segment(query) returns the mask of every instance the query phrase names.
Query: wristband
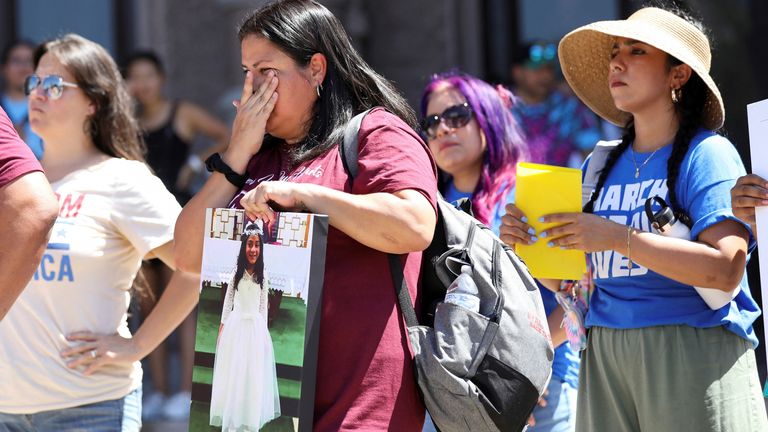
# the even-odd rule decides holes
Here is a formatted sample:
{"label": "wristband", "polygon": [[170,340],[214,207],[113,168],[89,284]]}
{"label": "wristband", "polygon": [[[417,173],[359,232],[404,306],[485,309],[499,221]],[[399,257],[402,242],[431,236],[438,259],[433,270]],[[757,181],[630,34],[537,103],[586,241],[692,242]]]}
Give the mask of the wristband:
{"label": "wristband", "polygon": [[248,178],[247,174],[238,174],[228,165],[223,161],[219,153],[213,153],[205,162],[206,167],[209,172],[218,172],[223,174],[230,183],[240,189],[244,187]]}

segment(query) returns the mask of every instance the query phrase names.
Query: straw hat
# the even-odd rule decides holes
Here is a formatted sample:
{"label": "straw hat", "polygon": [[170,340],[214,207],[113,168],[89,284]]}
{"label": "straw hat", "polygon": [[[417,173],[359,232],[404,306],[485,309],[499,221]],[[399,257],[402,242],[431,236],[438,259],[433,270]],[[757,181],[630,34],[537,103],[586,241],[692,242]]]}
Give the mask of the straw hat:
{"label": "straw hat", "polygon": [[623,37],[646,43],[667,53],[689,66],[704,82],[708,88],[709,92],[704,111],[704,126],[714,130],[720,128],[724,121],[724,108],[720,92],[709,74],[711,61],[711,53],[708,39],[701,31],[684,19],[670,12],[656,8],[642,8],[625,20],[607,21],[596,22],[579,28],[564,36],[560,42],[558,52],[563,73],[568,82],[580,99],[596,113],[613,124],[624,126],[630,117],[629,113],[620,110],[615,106],[609,90],[608,79],[610,56],[615,37]]}

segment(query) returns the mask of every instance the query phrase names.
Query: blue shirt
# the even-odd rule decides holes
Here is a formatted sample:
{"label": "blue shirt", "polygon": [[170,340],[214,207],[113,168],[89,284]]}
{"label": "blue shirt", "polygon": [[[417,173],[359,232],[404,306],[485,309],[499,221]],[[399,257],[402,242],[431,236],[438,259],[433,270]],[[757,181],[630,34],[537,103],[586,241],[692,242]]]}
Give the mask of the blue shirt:
{"label": "blue shirt", "polygon": [[[707,328],[721,326],[752,343],[756,347],[758,342],[751,324],[760,314],[759,307],[751,296],[745,271],[737,297],[719,310],[711,310],[692,286],[669,279],[635,263],[629,271],[627,258],[620,253],[608,250],[589,254],[594,274],[595,286],[586,320],[587,325],[626,329],[665,325],[686,325],[698,328]],[[746,173],[738,153],[727,138],[702,129],[693,139],[681,164],[676,189],[679,204],[692,219],[691,238],[695,240],[703,230],[725,220],[732,220],[744,224],[734,216],[731,209],[730,190],[737,178]],[[667,184],[667,162],[673,146],[668,145],[653,153],[634,153],[635,162],[631,148],[623,153],[608,176],[594,207],[595,214],[642,231],[652,231],[643,207],[647,198],[658,195],[669,202]],[[635,164],[641,166],[639,178],[635,178]]]}
{"label": "blue shirt", "polygon": [[[571,348],[567,341],[555,349],[555,355],[553,361],[553,376],[567,383],[574,388],[578,388],[579,354]],[[501,223],[501,218],[505,213],[505,207],[506,203],[514,203],[515,195],[515,189],[511,189],[505,200],[500,200],[496,207],[490,228],[498,237]],[[554,293],[539,284],[539,289],[541,293],[546,314],[549,315],[558,305]],[[459,199],[466,198],[471,198],[471,193],[458,191],[451,182],[445,192],[444,199],[454,205]]]}
{"label": "blue shirt", "polygon": [[43,144],[42,139],[31,130],[28,114],[28,104],[26,99],[19,101],[14,101],[5,95],[1,95],[0,104],[6,112],[14,125],[15,126],[21,125],[24,136],[22,138],[31,149],[38,160],[42,159],[43,151]]}
{"label": "blue shirt", "polygon": [[[489,226],[498,237],[501,224],[501,218],[505,213],[505,205],[508,203],[514,203],[515,190],[513,187],[507,194],[506,199],[501,199],[496,205]],[[462,192],[456,189],[452,181],[450,182],[447,189],[444,193],[444,200],[455,205],[460,199],[466,198],[471,199],[472,192]]]}

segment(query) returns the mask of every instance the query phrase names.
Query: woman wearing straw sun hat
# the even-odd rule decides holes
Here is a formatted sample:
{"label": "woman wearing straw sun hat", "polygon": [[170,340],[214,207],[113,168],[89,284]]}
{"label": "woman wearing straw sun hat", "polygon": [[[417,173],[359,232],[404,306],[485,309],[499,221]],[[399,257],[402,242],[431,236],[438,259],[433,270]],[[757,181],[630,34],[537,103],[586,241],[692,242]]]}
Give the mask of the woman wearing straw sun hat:
{"label": "woman wearing straw sun hat", "polygon": [[[658,8],[643,8],[625,20],[596,22],[573,31],[561,40],[558,51],[564,76],[582,101],[605,119],[626,129],[623,137],[609,153],[584,213],[554,214],[541,219],[559,225],[530,236],[520,209],[509,205],[501,236],[509,243],[548,242],[548,246],[589,251],[595,283],[586,323],[591,329],[580,372],[577,431],[747,431],[768,430],[768,422],[758,380],[753,348],[758,344],[752,326],[760,311],[746,283],[745,262],[752,239],[749,227],[732,215],[730,189],[745,171],[736,150],[728,140],[715,132],[723,126],[724,110],[721,95],[709,73],[711,57],[709,41],[698,25],[688,18]],[[656,195],[664,199],[690,231],[691,241],[654,234],[644,209],[645,202]],[[740,286],[739,295],[717,310],[709,308],[693,286],[729,292]],[[544,281],[548,286],[557,287],[557,281]]]}

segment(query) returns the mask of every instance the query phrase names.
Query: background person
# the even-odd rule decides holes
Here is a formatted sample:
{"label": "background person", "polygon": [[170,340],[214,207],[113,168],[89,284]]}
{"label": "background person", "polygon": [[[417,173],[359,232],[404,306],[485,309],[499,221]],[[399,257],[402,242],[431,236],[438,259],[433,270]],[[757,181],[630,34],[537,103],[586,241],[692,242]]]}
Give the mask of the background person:
{"label": "background person", "polygon": [[33,73],[33,52],[36,46],[33,42],[21,40],[10,42],[0,54],[0,75],[5,85],[0,93],[0,106],[12,121],[14,127],[21,138],[30,148],[38,160],[42,158],[43,152],[43,142],[32,130],[30,125],[27,99],[24,93],[24,84],[26,77]]}
{"label": "background person", "polygon": [[[475,217],[490,227],[498,235],[506,204],[514,201],[517,161],[526,161],[528,149],[517,123],[510,110],[516,98],[502,86],[495,87],[470,75],[455,73],[435,75],[426,86],[421,101],[422,126],[430,149],[442,174],[439,189],[447,201],[454,202],[462,198],[472,199]],[[535,426],[528,430],[545,431],[574,430],[579,357],[565,342],[565,332],[561,325],[563,313],[552,292],[542,288],[541,294],[549,320],[555,353],[553,372],[546,397],[534,411]]]}
{"label": "background person", "polygon": [[561,90],[558,86],[556,45],[552,43],[538,42],[518,45],[513,54],[511,73],[518,102],[512,106],[512,111],[525,135],[529,150],[531,161],[560,166],[579,167],[588,153],[601,136],[596,116],[574,96]]}
{"label": "background person", "polygon": [[[146,162],[182,206],[190,199],[190,180],[194,172],[203,169],[202,160],[215,151],[225,148],[229,133],[226,125],[196,105],[186,101],[170,100],[163,93],[166,77],[164,67],[158,56],[150,51],[139,51],[130,56],[126,63],[125,74],[129,89],[137,104],[139,121],[147,149]],[[181,420],[188,418],[191,402],[192,370],[194,358],[195,314],[191,313],[181,324],[178,331],[178,355],[180,366],[170,364],[168,343],[164,341],[148,357],[147,361],[152,379],[153,391],[144,398],[143,415],[145,419],[150,420],[160,417]],[[140,305],[143,317],[148,316],[174,271],[157,258],[144,262],[142,270],[152,294],[140,297]],[[213,140],[215,144],[198,155],[190,151],[197,136]],[[179,375],[179,391],[171,395],[170,382],[174,373]]]}

